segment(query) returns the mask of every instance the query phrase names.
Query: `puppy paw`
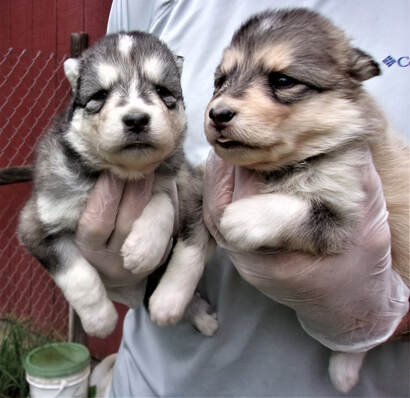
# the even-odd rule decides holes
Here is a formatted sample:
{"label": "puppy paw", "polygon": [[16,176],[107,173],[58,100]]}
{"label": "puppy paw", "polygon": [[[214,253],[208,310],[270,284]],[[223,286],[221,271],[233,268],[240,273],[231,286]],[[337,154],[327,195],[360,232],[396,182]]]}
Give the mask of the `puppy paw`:
{"label": "puppy paw", "polygon": [[95,336],[101,338],[105,337],[112,333],[117,323],[118,315],[116,310],[112,302],[106,299],[104,302],[94,306],[90,307],[85,310],[78,311],[83,327],[86,333],[91,336]]}
{"label": "puppy paw", "polygon": [[159,266],[162,259],[168,247],[170,247],[172,233],[174,225],[174,209],[168,194],[163,193],[154,195],[142,214],[134,223],[131,232],[125,241],[121,249],[125,268],[133,273],[143,277],[150,273]]}
{"label": "puppy paw", "polygon": [[149,303],[149,311],[151,320],[159,326],[174,325],[182,319],[187,305],[189,301],[184,293],[168,292],[158,289],[156,289],[150,298]]}
{"label": "puppy paw", "polygon": [[255,249],[261,246],[265,243],[266,237],[272,234],[273,224],[266,228],[266,219],[264,219],[263,210],[252,200],[243,199],[233,203],[226,207],[220,221],[220,229],[223,236],[227,241],[236,247],[245,250],[250,250]]}
{"label": "puppy paw", "polygon": [[329,362],[329,375],[333,385],[339,391],[343,393],[347,393],[359,382],[359,375],[365,353],[359,353],[355,354],[338,352],[333,352]]}
{"label": "puppy paw", "polygon": [[144,231],[140,231],[129,236],[124,243],[121,249],[121,253],[123,258],[123,264],[124,268],[137,275],[143,277],[149,274],[158,267],[170,243],[169,239],[165,239],[164,237],[153,236],[150,234],[144,234]]}
{"label": "puppy paw", "polygon": [[216,317],[216,313],[210,313],[212,314],[205,313],[201,313],[196,316],[193,321],[193,325],[197,328],[200,333],[206,336],[211,337],[215,334],[218,329],[219,325],[217,320]]}
{"label": "puppy paw", "polygon": [[212,309],[211,305],[203,299],[198,295],[196,295],[187,308],[185,316],[188,321],[202,334],[209,337],[213,336],[216,332],[218,328],[218,323],[216,313]]}

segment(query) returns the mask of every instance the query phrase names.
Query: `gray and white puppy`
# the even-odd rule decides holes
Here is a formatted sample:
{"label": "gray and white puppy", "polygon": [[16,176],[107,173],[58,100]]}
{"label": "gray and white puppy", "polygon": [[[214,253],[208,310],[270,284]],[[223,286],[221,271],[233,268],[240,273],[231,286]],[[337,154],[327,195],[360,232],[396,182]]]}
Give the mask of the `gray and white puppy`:
{"label": "gray and white puppy", "polygon": [[[376,168],[381,178],[389,212],[389,223],[392,235],[393,267],[409,285],[409,213],[410,155],[409,148],[387,124],[381,111],[362,87],[362,82],[381,73],[377,64],[368,54],[352,46],[342,31],[325,18],[307,8],[264,12],[250,18],[234,35],[215,73],[215,92],[206,110],[205,121],[206,137],[218,155],[229,163],[258,171],[265,182],[262,190],[265,194],[240,200],[227,206],[221,218],[220,228],[226,240],[245,251],[266,247],[284,250],[298,250],[318,256],[339,253],[347,247],[357,223],[364,194],[361,183],[360,173],[366,162],[365,152],[370,148]],[[363,356],[357,358],[334,354],[330,366],[330,375],[338,390],[347,391],[356,383]]]}
{"label": "gray and white puppy", "polygon": [[[72,89],[71,101],[63,114],[59,116],[38,144],[34,176],[34,187],[31,197],[21,212],[18,234],[22,243],[50,273],[80,317],[86,333],[103,337],[112,332],[117,320],[117,314],[98,273],[86,260],[75,243],[74,234],[92,188],[101,172],[108,171],[122,179],[138,179],[154,171],[155,175],[152,197],[133,226],[121,249],[125,268],[136,276],[136,285],[159,265],[168,247],[175,223],[179,225],[175,249],[166,271],[150,301],[151,317],[159,324],[175,323],[181,318],[193,295],[204,265],[202,241],[194,232],[202,229],[194,227],[201,219],[200,205],[201,185],[195,171],[185,162],[182,145],[186,129],[186,122],[178,61],[162,41],[142,31],[109,35],[101,39],[78,59],[68,59],[63,66]],[[205,334],[213,335],[217,326],[215,316],[209,314],[207,304],[196,298],[188,311],[191,320]],[[174,205],[177,194],[179,205]]]}

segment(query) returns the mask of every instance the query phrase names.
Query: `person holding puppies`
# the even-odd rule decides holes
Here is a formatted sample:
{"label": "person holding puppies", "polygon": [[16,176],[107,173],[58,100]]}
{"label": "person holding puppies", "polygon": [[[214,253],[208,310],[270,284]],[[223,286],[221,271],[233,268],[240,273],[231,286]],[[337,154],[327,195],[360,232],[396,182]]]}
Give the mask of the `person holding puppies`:
{"label": "person holding puppies", "polygon": [[[260,396],[337,396],[327,377],[328,350],[304,333],[299,324],[293,311],[267,298],[240,276],[222,250],[218,249],[208,266],[199,288],[217,310],[220,328],[213,338],[202,337],[183,323],[174,327],[160,328],[152,325],[144,307],[129,312],[125,321],[123,340],[115,367],[111,396]],[[199,118],[211,96],[213,71],[221,57],[223,48],[227,46],[234,30],[249,16],[270,7],[301,5],[296,1],[278,2],[264,1],[246,7],[243,2],[209,3],[202,5],[185,2],[156,2],[145,8],[135,2],[132,7],[129,2],[114,1],[110,29],[144,29],[152,32],[167,42],[173,51],[185,57],[183,87],[188,114],[189,131],[186,152],[189,157],[205,160],[209,147],[204,144],[205,140]],[[361,374],[361,381],[351,392],[352,396],[405,396],[408,390],[408,347],[402,343],[390,343],[379,347],[370,353]],[[363,7],[363,13],[347,4],[339,5],[325,1],[323,12],[360,25],[361,15],[366,15],[362,35],[383,30],[382,22],[377,26],[378,14],[389,18],[389,10],[381,4],[376,8],[373,2],[362,1],[355,7]],[[362,250],[358,240],[356,249],[364,261],[369,258],[377,262],[372,253],[376,244],[383,255],[390,245],[388,229],[382,227],[377,235],[372,231],[369,236],[369,253]],[[373,178],[368,181],[369,203],[376,198],[375,214],[382,214],[385,207],[379,179]],[[261,266],[253,276],[244,269],[238,269],[252,285],[264,283],[269,287],[275,278]],[[215,209],[223,208],[229,200],[230,190],[212,185]],[[296,272],[304,266],[306,260],[294,254],[286,259]],[[124,10],[127,5],[129,13],[136,18],[134,22],[126,18],[116,25],[115,11]],[[400,36],[400,21],[388,33],[398,40]],[[403,13],[409,12],[404,1],[395,3],[396,11],[401,7]],[[102,196],[112,196],[109,185],[99,191]],[[363,230],[369,229],[373,221],[370,217],[364,219]],[[127,201],[122,201],[119,208],[110,207],[109,211],[120,211]],[[323,262],[333,266],[333,258],[324,258]],[[303,2],[305,6],[314,6],[313,2]],[[370,160],[367,168],[374,170]],[[400,120],[399,108],[395,116]],[[401,323],[406,330],[406,320]]]}

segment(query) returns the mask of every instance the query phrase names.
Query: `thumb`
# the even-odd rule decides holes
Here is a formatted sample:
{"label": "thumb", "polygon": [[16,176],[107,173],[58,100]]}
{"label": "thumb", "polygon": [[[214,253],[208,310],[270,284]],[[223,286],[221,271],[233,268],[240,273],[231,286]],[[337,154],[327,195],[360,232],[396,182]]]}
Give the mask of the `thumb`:
{"label": "thumb", "polygon": [[214,151],[211,151],[208,157],[206,164],[204,183],[204,201],[205,205],[212,209],[211,213],[221,214],[226,206],[232,202],[232,197],[234,188],[235,174],[235,170],[234,166],[228,164],[214,153]]}
{"label": "thumb", "polygon": [[77,241],[90,247],[95,249],[104,246],[109,238],[115,226],[116,218],[120,201],[124,190],[124,182],[107,172],[103,172],[98,179],[89,196],[86,207],[80,218],[77,229],[76,236]]}

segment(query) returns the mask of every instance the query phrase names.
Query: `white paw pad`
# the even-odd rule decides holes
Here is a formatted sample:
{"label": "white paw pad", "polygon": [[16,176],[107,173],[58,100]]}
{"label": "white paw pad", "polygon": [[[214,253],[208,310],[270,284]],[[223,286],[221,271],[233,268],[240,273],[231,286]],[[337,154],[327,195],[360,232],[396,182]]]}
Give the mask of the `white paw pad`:
{"label": "white paw pad", "polygon": [[158,244],[158,239],[154,239],[148,240],[141,237],[137,239],[127,239],[124,244],[121,250],[121,253],[123,257],[124,268],[137,275],[146,276],[154,270],[160,265],[160,262],[163,257],[167,247],[162,244]]}
{"label": "white paw pad", "polygon": [[216,313],[212,311],[212,308],[210,304],[199,296],[199,294],[196,294],[189,305],[186,311],[185,318],[195,327],[199,330],[199,332],[206,336],[213,336],[216,332],[218,328],[218,323]]}
{"label": "white paw pad", "polygon": [[198,329],[201,334],[211,337],[215,334],[219,326],[215,312],[209,313],[206,311],[202,311],[193,316],[192,321],[193,325]]}
{"label": "white paw pad", "polygon": [[80,318],[85,332],[89,335],[98,337],[102,338],[107,336],[112,333],[117,323],[118,315],[116,310],[112,302],[106,299],[104,302],[97,305],[78,312]]}
{"label": "white paw pad", "polygon": [[185,295],[181,294],[164,294],[157,290],[152,294],[152,295],[149,301],[149,311],[151,319],[153,322],[160,326],[174,325],[182,319],[184,314],[187,303]]}
{"label": "white paw pad", "polygon": [[333,352],[329,362],[329,376],[335,388],[339,391],[345,393],[349,392],[359,381],[359,375],[365,353],[354,354],[338,352]]}
{"label": "white paw pad", "polygon": [[[227,206],[221,218],[220,227],[222,234],[227,241],[242,249],[255,249],[262,245],[266,236],[271,231],[264,228],[264,220],[259,218],[263,215],[263,211],[257,212],[251,209],[250,209],[252,201],[241,200],[233,203]],[[271,225],[269,229],[273,229]]]}

